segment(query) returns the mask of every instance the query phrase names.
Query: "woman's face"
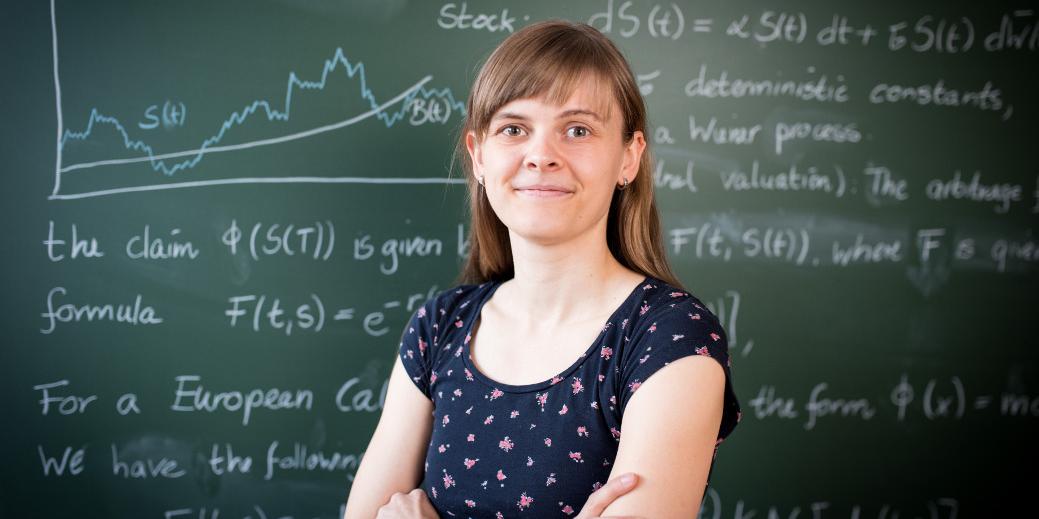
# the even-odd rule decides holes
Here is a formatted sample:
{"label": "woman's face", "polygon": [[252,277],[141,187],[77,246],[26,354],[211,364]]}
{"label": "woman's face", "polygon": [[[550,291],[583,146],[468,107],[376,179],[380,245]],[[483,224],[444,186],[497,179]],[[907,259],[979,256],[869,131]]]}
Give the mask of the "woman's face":
{"label": "woman's face", "polygon": [[[512,233],[542,244],[561,243],[605,225],[613,192],[627,176],[629,184],[634,181],[645,144],[642,132],[637,132],[626,146],[622,137],[622,112],[607,88],[597,88],[591,75],[586,77],[562,106],[556,106],[534,98],[517,99],[503,106],[494,114],[483,143],[472,133],[467,135],[466,142],[477,177],[484,175],[484,189],[494,211]],[[611,96],[610,119],[595,110],[601,103],[601,95]]]}

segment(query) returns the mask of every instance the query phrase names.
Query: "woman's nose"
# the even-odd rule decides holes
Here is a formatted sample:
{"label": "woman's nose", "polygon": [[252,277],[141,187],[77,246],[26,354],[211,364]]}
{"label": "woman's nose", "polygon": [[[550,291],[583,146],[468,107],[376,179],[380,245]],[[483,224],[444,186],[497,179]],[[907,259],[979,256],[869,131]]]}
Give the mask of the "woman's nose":
{"label": "woman's nose", "polygon": [[546,131],[532,137],[529,141],[530,144],[525,159],[525,165],[528,169],[542,171],[550,171],[559,168],[560,160],[553,141],[553,137],[550,133]]}

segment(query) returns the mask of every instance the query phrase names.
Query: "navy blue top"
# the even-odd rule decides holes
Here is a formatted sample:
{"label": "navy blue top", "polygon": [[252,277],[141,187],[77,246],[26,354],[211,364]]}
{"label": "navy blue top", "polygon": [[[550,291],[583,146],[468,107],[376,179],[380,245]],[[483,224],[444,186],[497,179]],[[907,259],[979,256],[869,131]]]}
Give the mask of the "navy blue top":
{"label": "navy blue top", "polygon": [[469,347],[472,327],[482,307],[503,282],[490,281],[477,285],[462,285],[439,292],[414,313],[403,332],[398,355],[412,380],[434,404],[434,424],[425,460],[425,476],[421,486],[441,517],[477,518],[532,517],[575,517],[590,494],[607,482],[618,448],[625,405],[641,383],[670,362],[689,355],[704,355],[716,359],[724,368],[726,378],[723,414],[714,452],[741,419],[740,407],[732,387],[727,337],[716,316],[695,296],[648,276],[610,316],[596,340],[565,370],[548,380],[528,385],[500,384],[481,373],[471,361]]}

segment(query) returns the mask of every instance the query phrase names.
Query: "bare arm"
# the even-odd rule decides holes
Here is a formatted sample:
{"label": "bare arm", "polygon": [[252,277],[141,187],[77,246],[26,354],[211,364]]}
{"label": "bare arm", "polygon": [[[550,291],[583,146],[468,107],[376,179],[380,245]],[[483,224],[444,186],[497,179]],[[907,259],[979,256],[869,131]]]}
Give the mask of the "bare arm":
{"label": "bare arm", "polygon": [[384,407],[378,425],[358,468],[348,498],[344,519],[371,519],[375,517],[379,508],[388,502],[395,492],[407,493],[419,486],[423,477],[425,455],[432,429],[433,415],[433,405],[411,381],[398,357],[391,372]]}
{"label": "bare arm", "polygon": [[638,487],[614,501],[602,512],[602,516],[634,515],[662,519],[695,517],[700,508],[722,415],[725,381],[724,370],[718,362],[705,356],[697,355],[682,358],[668,365],[643,383],[636,393],[631,396],[624,413],[621,438],[617,457],[611,472],[611,478],[627,472],[636,472],[639,476]]}

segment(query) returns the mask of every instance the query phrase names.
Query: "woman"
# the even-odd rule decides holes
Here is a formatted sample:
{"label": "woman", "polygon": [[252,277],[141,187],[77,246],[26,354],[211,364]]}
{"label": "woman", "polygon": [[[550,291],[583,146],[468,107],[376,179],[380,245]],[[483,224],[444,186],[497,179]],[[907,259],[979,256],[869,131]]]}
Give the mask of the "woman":
{"label": "woman", "polygon": [[[471,210],[470,255],[456,287],[441,292],[416,311],[404,331],[379,425],[359,468],[347,503],[346,519],[378,517],[590,517],[627,515],[660,518],[693,516],[698,512],[719,445],[740,420],[739,405],[732,388],[726,335],[716,317],[674,278],[663,251],[646,140],[646,110],[629,66],[616,47],[591,26],[549,20],[529,26],[505,39],[484,64],[471,90],[458,150],[466,165]],[[637,473],[637,484],[624,487],[621,475]]]}

